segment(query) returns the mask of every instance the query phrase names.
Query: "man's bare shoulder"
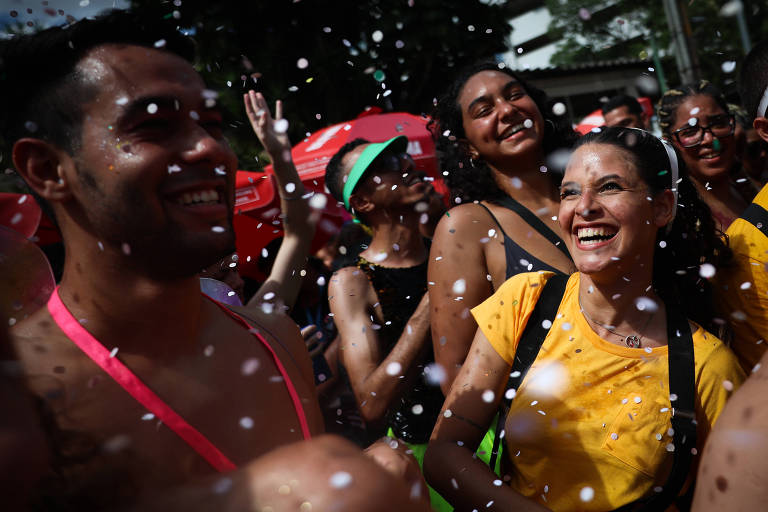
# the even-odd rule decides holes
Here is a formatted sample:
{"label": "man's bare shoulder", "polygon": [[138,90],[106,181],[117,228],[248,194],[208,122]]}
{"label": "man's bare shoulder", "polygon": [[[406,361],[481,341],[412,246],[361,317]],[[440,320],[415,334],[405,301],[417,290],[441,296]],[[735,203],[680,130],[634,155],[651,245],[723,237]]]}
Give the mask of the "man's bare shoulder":
{"label": "man's bare shoulder", "polygon": [[36,366],[44,361],[57,359],[79,353],[76,347],[56,324],[46,307],[42,307],[31,315],[14,326],[10,332],[12,345],[20,361],[27,365]]}
{"label": "man's bare shoulder", "polygon": [[768,429],[768,353],[765,354],[757,368],[737,392],[730,399],[714,427],[707,441],[699,470],[693,510],[700,512],[718,511],[726,507],[731,510],[760,510],[768,497]]}

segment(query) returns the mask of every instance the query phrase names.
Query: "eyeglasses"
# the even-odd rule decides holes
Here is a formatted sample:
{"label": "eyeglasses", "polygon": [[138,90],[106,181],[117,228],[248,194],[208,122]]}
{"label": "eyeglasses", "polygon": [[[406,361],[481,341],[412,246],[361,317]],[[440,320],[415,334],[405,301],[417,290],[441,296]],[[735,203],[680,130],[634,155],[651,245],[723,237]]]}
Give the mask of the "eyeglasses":
{"label": "eyeglasses", "polygon": [[701,144],[705,132],[709,131],[713,137],[723,138],[733,135],[735,128],[735,120],[734,116],[725,114],[711,118],[709,126],[703,126],[698,124],[686,126],[675,131],[672,134],[682,147],[687,148],[693,147]]}

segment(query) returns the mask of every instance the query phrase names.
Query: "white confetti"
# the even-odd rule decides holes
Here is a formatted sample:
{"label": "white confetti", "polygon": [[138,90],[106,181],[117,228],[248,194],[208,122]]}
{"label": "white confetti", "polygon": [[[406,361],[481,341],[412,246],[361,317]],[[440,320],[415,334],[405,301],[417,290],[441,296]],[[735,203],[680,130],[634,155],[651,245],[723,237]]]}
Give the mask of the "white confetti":
{"label": "white confetti", "polygon": [[412,407],[411,412],[415,415],[420,415],[422,414],[424,409],[422,405],[420,404],[416,404]]}
{"label": "white confetti", "polygon": [[146,413],[140,418],[144,421],[150,421],[154,419],[155,417],[156,416],[152,413]]}
{"label": "white confetti", "polygon": [[122,252],[126,255],[130,255],[131,253],[131,249],[129,244],[127,243],[123,243],[121,247],[122,248]]}
{"label": "white confetti", "polygon": [[708,263],[705,263],[700,266],[699,273],[700,276],[706,279],[712,278],[715,275],[716,271],[715,267],[713,265]]}
{"label": "white confetti", "polygon": [[339,489],[347,487],[352,483],[352,475],[349,473],[344,471],[340,471],[335,473],[330,477],[329,482],[331,487]]}
{"label": "white confetti", "polygon": [[161,48],[165,46],[166,45],[166,41],[165,39],[161,39],[156,41],[155,40],[154,47],[157,48]]}
{"label": "white confetti", "polygon": [[546,319],[542,321],[541,324],[544,329],[548,329],[551,328],[552,324],[552,321],[547,319]]}
{"label": "white confetti", "polygon": [[243,429],[249,429],[253,428],[254,424],[254,420],[247,416],[245,416],[241,418],[240,417],[239,424]]}
{"label": "white confetti", "polygon": [[533,127],[533,121],[530,119],[525,119],[523,123],[523,124],[525,128],[529,128]]}
{"label": "white confetti", "polygon": [[126,105],[129,101],[130,100],[126,97],[121,97],[116,100],[116,104],[121,106]]}
{"label": "white confetti", "polygon": [[566,113],[566,107],[562,102],[558,102],[553,105],[552,110],[553,114],[557,116],[561,116]]}
{"label": "white confetti", "polygon": [[276,133],[280,134],[284,134],[288,131],[289,123],[287,119],[279,119],[274,121],[273,128]]}
{"label": "white confetti", "polygon": [[732,60],[728,60],[730,61],[724,61],[721,66],[722,71],[725,73],[731,73],[735,70],[736,64],[736,62]]}
{"label": "white confetti", "polygon": [[495,395],[494,391],[490,390],[485,390],[482,394],[482,400],[486,403],[490,403],[494,401]]}
{"label": "white confetti", "polygon": [[[446,377],[446,373],[444,368],[438,363],[434,362],[427,365],[424,369],[424,373],[426,380],[428,384],[434,386],[438,386],[444,381]],[[441,338],[442,343],[443,338]]]}
{"label": "white confetti", "polygon": [[400,375],[400,374],[402,370],[402,365],[398,362],[394,361],[389,363],[386,368],[386,373],[391,376],[395,376]]}
{"label": "white confetti", "polygon": [[305,69],[308,67],[309,63],[307,59],[305,58],[299,58],[297,61],[297,68],[301,69]]}
{"label": "white confetti", "polygon": [[383,32],[379,30],[377,30],[372,33],[372,40],[377,43],[381,42],[383,39]]}
{"label": "white confetti", "polygon": [[149,103],[151,104],[148,104],[146,109],[149,114],[154,114],[158,111],[158,107],[157,104],[153,103]]}
{"label": "white confetti", "polygon": [[740,289],[742,290],[746,290],[749,289],[752,285],[752,283],[750,282],[744,282],[740,285]]}
{"label": "white confetti", "polygon": [[213,484],[212,489],[215,494],[223,494],[227,492],[232,488],[233,482],[231,478],[227,477],[222,477]]}
{"label": "white confetti", "polygon": [[724,386],[722,387],[728,391],[733,391],[734,387],[733,383],[729,380],[724,380],[722,385]]}
{"label": "white confetti", "polygon": [[246,376],[254,374],[258,370],[260,366],[260,361],[256,358],[250,358],[242,362],[241,368],[241,373]]}
{"label": "white confetti", "polygon": [[296,190],[296,186],[294,183],[290,182],[286,184],[284,188],[287,193],[291,193],[295,191]]}
{"label": "white confetti", "polygon": [[179,165],[175,164],[170,164],[167,169],[169,174],[175,173],[176,172],[180,172],[182,169]]}
{"label": "white confetti", "polygon": [[226,231],[226,230],[224,227],[220,226],[213,226],[210,230],[216,233],[222,233]]}
{"label": "white confetti", "polygon": [[110,358],[112,358],[116,357],[117,353],[118,353],[119,349],[120,348],[117,347],[113,348],[109,355]]}
{"label": "white confetti", "polygon": [[465,293],[466,289],[466,283],[465,279],[458,279],[453,283],[452,290],[454,294],[458,295],[462,295]]}
{"label": "white confetti", "polygon": [[618,438],[618,434],[616,433],[612,433],[610,436],[612,440],[617,440]]}
{"label": "white confetti", "polygon": [[327,196],[322,193],[315,193],[309,200],[309,206],[314,209],[318,210],[322,210],[326,207],[328,200]]}
{"label": "white confetti", "polygon": [[586,486],[581,489],[579,493],[580,500],[583,502],[588,502],[593,500],[594,496],[594,490],[592,487]]}
{"label": "white confetti", "polygon": [[635,300],[635,304],[636,308],[640,311],[644,311],[649,313],[653,313],[658,311],[659,307],[657,303],[653,300],[645,296],[641,296]]}

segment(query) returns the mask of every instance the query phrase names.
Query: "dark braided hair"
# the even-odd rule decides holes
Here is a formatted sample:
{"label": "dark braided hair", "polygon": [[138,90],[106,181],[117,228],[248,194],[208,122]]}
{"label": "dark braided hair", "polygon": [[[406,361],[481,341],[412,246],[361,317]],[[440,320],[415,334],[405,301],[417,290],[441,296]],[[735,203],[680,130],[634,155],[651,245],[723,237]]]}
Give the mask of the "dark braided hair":
{"label": "dark braided hair", "polygon": [[700,95],[710,96],[722,109],[725,113],[729,112],[728,105],[719,88],[706,80],[701,80],[697,83],[687,84],[675,89],[669,89],[660,99],[658,105],[657,112],[659,116],[659,123],[663,133],[666,137],[671,139],[672,131],[672,126],[676,123],[678,107],[691,96]]}
{"label": "dark braided hair", "polygon": [[441,169],[446,183],[450,190],[452,203],[499,199],[505,196],[505,192],[499,188],[488,165],[481,159],[471,160],[461,140],[465,138],[462,110],[458,103],[458,97],[467,81],[476,74],[483,71],[497,71],[508,75],[519,82],[535,103],[545,121],[545,132],[543,138],[543,149],[546,155],[558,149],[566,148],[570,149],[576,139],[576,135],[567,116],[558,116],[553,113],[550,103],[545,92],[527,83],[512,71],[495,62],[484,61],[463,69],[435,105],[428,127],[434,139]]}
{"label": "dark braided hair", "polygon": [[641,177],[655,195],[666,189],[677,190],[677,205],[676,214],[670,226],[658,230],[653,261],[653,285],[656,292],[667,304],[680,306],[688,319],[693,320],[711,332],[717,332],[720,326],[715,324],[716,312],[713,304],[711,283],[699,275],[700,266],[706,262],[718,269],[728,265],[732,255],[727,243],[727,237],[717,230],[709,207],[702,201],[689,177],[684,161],[676,150],[679,176],[677,184],[671,183],[672,175],[669,157],[661,141],[649,132],[631,128],[609,127],[588,133],[577,142],[577,148],[586,144],[609,144],[622,149],[629,154]]}

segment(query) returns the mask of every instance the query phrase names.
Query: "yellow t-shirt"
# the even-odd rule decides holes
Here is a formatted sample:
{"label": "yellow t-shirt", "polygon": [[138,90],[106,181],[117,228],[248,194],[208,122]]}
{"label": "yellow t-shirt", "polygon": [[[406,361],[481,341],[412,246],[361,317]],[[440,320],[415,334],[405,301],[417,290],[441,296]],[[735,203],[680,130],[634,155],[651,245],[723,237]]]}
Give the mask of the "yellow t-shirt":
{"label": "yellow t-shirt", "polygon": [[[577,272],[569,279],[562,302],[537,359],[518,390],[506,422],[505,449],[514,467],[511,483],[513,489],[556,511],[608,511],[646,495],[652,488],[665,482],[672,460],[671,447],[667,347],[630,349],[601,339],[587,324],[578,304],[578,285],[580,277]],[[546,281],[552,273],[520,273],[504,283],[495,294],[471,311],[480,328],[497,352],[511,365],[520,336]],[[697,400],[698,443],[700,447],[731,392],[743,382],[744,374],[732,353],[720,340],[699,327],[693,335]]]}
{"label": "yellow t-shirt", "polygon": [[[726,314],[734,332],[734,338],[731,347],[745,370],[750,371],[760,360],[765,351],[768,340],[768,238],[750,222],[740,218],[732,223],[726,232],[729,239],[729,244],[734,253],[734,261],[730,267],[719,271],[715,278],[715,294],[719,309]],[[765,186],[755,198],[753,202],[768,210],[768,186]]]}

